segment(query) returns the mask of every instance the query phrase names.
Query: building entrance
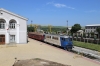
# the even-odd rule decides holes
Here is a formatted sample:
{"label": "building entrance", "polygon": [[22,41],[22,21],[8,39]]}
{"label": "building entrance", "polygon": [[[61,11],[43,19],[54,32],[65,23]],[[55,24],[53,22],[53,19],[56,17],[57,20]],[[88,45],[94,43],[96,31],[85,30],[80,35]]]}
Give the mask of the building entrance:
{"label": "building entrance", "polygon": [[6,44],[5,43],[5,35],[0,35],[0,45]]}

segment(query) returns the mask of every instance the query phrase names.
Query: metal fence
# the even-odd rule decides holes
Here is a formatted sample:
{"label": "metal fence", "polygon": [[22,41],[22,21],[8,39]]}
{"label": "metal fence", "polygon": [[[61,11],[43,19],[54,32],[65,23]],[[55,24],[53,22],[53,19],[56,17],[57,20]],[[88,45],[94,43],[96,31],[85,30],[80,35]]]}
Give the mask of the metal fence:
{"label": "metal fence", "polygon": [[89,43],[99,44],[100,46],[100,39],[87,38],[79,37],[73,37],[73,40],[82,42]]}

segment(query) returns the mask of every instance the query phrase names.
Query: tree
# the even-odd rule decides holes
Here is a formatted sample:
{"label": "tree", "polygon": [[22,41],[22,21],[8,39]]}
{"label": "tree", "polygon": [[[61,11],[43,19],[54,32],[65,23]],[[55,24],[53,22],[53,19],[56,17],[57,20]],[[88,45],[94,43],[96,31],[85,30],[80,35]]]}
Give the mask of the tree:
{"label": "tree", "polygon": [[27,32],[34,32],[34,27],[27,27]]}
{"label": "tree", "polygon": [[[98,32],[98,35],[100,34],[100,27],[95,30]],[[100,36],[98,36],[98,37],[99,37]]]}
{"label": "tree", "polygon": [[89,33],[91,34],[91,38],[95,37],[94,36],[94,32]]}
{"label": "tree", "polygon": [[95,30],[98,32],[98,37],[100,42],[100,27]]}
{"label": "tree", "polygon": [[77,31],[81,29],[81,25],[79,24],[74,24],[74,26],[72,26],[71,32],[72,34],[77,32]]}

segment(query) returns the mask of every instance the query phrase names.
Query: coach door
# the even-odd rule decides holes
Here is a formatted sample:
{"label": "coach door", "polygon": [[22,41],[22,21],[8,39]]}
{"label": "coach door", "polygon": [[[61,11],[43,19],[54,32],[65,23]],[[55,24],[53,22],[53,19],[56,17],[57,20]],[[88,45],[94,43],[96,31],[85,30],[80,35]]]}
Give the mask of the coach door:
{"label": "coach door", "polygon": [[5,44],[5,35],[0,35],[0,45]]}

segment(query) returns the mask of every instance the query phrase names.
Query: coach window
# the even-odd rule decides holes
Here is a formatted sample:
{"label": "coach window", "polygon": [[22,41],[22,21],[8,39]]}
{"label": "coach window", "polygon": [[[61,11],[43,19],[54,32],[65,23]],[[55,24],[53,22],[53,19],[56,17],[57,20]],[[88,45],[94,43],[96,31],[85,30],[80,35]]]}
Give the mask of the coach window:
{"label": "coach window", "polygon": [[58,40],[58,37],[53,37],[53,39]]}
{"label": "coach window", "polygon": [[14,20],[10,20],[9,25],[10,30],[11,29],[15,29],[16,27],[16,21]]}
{"label": "coach window", "polygon": [[4,19],[0,19],[0,29],[5,29],[5,20]]}

